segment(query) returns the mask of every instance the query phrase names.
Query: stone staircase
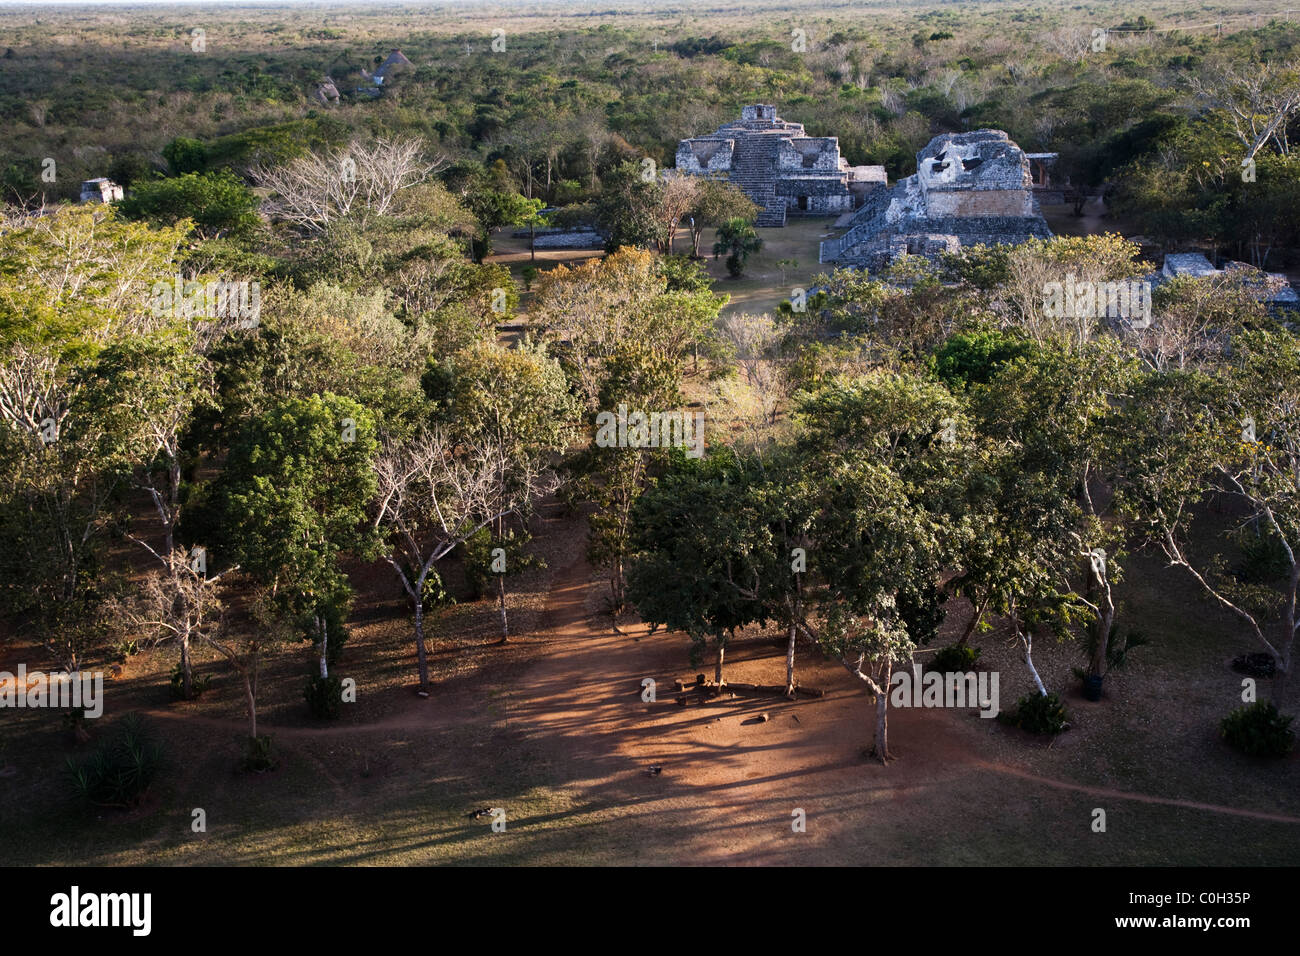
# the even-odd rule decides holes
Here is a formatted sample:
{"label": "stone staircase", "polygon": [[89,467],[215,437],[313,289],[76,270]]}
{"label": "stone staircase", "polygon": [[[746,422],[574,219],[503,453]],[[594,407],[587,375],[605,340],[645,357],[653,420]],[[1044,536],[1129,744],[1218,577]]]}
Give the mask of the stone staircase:
{"label": "stone staircase", "polygon": [[866,222],[860,223],[851,228],[842,236],[820,242],[819,257],[819,263],[833,262],[841,258],[856,245],[869,241],[879,233],[884,224],[881,219],[871,219]]}
{"label": "stone staircase", "polygon": [[730,177],[760,208],[755,224],[759,227],[783,227],[786,221],[786,202],[775,195],[774,186],[777,156],[781,140],[777,135],[753,134],[737,138]]}
{"label": "stone staircase", "polygon": [[888,224],[885,213],[889,202],[887,191],[881,190],[867,201],[854,215],[851,226],[843,235],[821,242],[819,249],[819,263],[833,262],[845,257],[855,246],[870,241],[886,229]]}

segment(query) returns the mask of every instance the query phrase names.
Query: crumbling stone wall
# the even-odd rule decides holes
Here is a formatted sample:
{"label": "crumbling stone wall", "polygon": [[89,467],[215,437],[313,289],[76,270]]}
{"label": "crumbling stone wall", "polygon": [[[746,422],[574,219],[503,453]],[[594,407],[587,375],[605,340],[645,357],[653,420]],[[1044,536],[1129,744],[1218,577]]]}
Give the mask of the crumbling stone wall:
{"label": "crumbling stone wall", "polygon": [[758,104],[743,107],[740,121],[725,124],[712,134],[680,141],[675,164],[678,171],[690,175],[714,175],[736,183],[760,208],[758,226],[784,225],[786,215],[836,215],[853,209],[855,196],[848,187],[849,166],[840,156],[837,137],[807,137],[801,124],[788,122],[777,116],[774,105]]}
{"label": "crumbling stone wall", "polygon": [[917,155],[917,173],[900,181],[892,188],[870,194],[842,236],[822,243],[820,261],[877,268],[890,262],[902,250],[930,256],[947,249],[976,244],[1014,244],[1032,237],[1045,238],[1051,235],[1033,194],[1033,180],[1027,155],[1000,130],[980,130],[936,136]]}

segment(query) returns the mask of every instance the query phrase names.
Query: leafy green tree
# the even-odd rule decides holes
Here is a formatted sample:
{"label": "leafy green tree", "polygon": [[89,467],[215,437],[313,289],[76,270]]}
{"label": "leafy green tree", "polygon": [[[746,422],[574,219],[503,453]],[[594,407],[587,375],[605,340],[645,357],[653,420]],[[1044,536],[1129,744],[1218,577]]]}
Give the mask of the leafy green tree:
{"label": "leafy green tree", "polygon": [[804,501],[808,494],[797,468],[783,458],[770,461],[729,450],[713,451],[703,459],[691,459],[679,450],[670,454],[669,467],[634,503],[631,518],[631,552],[627,572],[627,596],[645,622],[685,632],[693,642],[692,664],[712,638],[716,650],[715,683],[722,684],[722,667],[728,635],[742,627],[776,621],[788,630],[786,694],[793,697],[795,644],[800,628],[804,629],[802,576],[806,570],[807,534],[810,512]]}
{"label": "leafy green tree", "polygon": [[193,697],[191,648],[201,631],[207,610],[205,595],[194,592],[208,580],[204,574],[196,576],[186,547],[177,538],[192,474],[199,461],[188,433],[197,408],[209,399],[211,379],[205,360],[197,353],[194,333],[188,326],[180,325],[151,334],[126,338],[105,347],[85,375],[85,401],[123,436],[126,480],[148,496],[161,539],[133,527],[126,534],[156,561],[159,580],[150,583],[149,590],[155,593],[147,618],[161,636],[175,639],[179,647],[184,698]]}
{"label": "leafy green tree", "polygon": [[[472,439],[484,439],[494,452],[496,472],[491,509],[498,513],[494,529],[496,544],[506,550],[505,514],[515,501],[525,517],[533,500],[554,486],[549,465],[552,456],[565,450],[576,433],[577,404],[569,391],[562,369],[542,345],[526,342],[510,350],[485,341],[440,362],[433,359],[424,379],[426,394],[441,410],[440,416],[456,434]],[[508,639],[505,572],[497,576],[502,643]]]}
{"label": "leafy green tree", "polygon": [[663,186],[655,176],[646,177],[648,167],[639,162],[629,160],[621,164],[603,178],[602,189],[595,206],[597,224],[606,237],[606,252],[613,252],[624,246],[645,247],[656,247],[666,239],[665,223],[660,220]]}
{"label": "leafy green tree", "polygon": [[128,197],[120,203],[122,214],[128,218],[148,222],[157,226],[173,226],[185,220],[192,221],[197,235],[204,240],[225,237],[247,238],[259,225],[258,200],[254,193],[229,171],[216,173],[188,173],[172,178],[143,181],[136,184]]}
{"label": "leafy green tree", "polygon": [[692,245],[691,258],[700,258],[699,248],[705,229],[718,228],[733,219],[742,219],[752,222],[757,218],[758,208],[736,184],[722,180],[707,178],[702,180],[696,191],[695,200],[687,215],[691,233]]}
{"label": "leafy green tree", "polygon": [[0,516],[5,540],[14,543],[1,557],[0,591],[6,604],[62,664],[73,670],[106,635],[105,603],[112,597],[113,579],[105,570],[109,541],[122,520],[137,427],[109,404],[94,399],[94,362],[101,349],[164,324],[151,313],[145,277],[171,274],[184,231],[156,230],[120,219],[110,209],[61,206],[44,216],[11,218],[0,232]]}
{"label": "leafy green tree", "polygon": [[380,542],[367,513],[377,489],[374,466],[379,447],[372,416],[354,401],[327,393],[278,403],[245,424],[232,446],[224,468],[214,485],[212,496],[219,546],[266,590],[272,606],[299,623],[320,649],[320,678],[327,679],[331,647],[336,653],[343,635],[336,632],[332,646],[329,623],[341,621],[352,591],[340,563],[347,554],[362,559],[375,557]]}
{"label": "leafy green tree", "polygon": [[163,147],[162,154],[167,163],[170,174],[176,176],[201,172],[206,169],[208,162],[208,150],[202,141],[187,137],[176,137]]}
{"label": "leafy green tree", "polygon": [[932,638],[943,618],[940,577],[969,539],[971,524],[966,513],[969,459],[963,447],[971,432],[959,402],[939,385],[914,376],[879,374],[829,384],[799,404],[800,442],[814,495],[809,560],[820,584],[815,596],[819,642],[874,694],[876,709],[874,754],[883,762],[890,760],[887,732],[888,690],[894,665],[910,660],[915,649]]}
{"label": "leafy green tree", "polygon": [[[595,416],[602,410],[612,413],[621,405],[646,412],[667,411],[680,402],[685,360],[708,335],[726,298],[707,292],[671,292],[654,253],[625,247],[599,261],[593,260],[574,268],[558,267],[545,275],[534,304],[534,313],[542,326],[566,330],[567,347],[561,358],[572,388],[580,395],[585,413]],[[575,479],[567,490],[571,500],[595,501],[598,510],[591,518],[588,556],[593,563],[609,570],[613,613],[623,610],[624,562],[629,551],[630,511],[648,476],[647,465],[655,450],[640,448],[598,447],[593,445],[566,462]]]}
{"label": "leafy green tree", "polygon": [[970,385],[986,384],[1003,364],[1028,352],[1030,347],[1023,337],[994,329],[983,329],[975,331],[956,333],[946,339],[942,346],[933,353],[931,365],[936,375],[950,387],[964,388]]}
{"label": "leafy green tree", "polygon": [[1041,694],[1046,694],[1032,661],[1033,628],[1040,625],[1063,637],[1072,621],[1085,620],[1093,633],[1090,674],[1101,677],[1116,616],[1113,586],[1119,582],[1126,529],[1122,522],[1100,520],[1090,490],[1094,480],[1114,473],[1114,408],[1136,374],[1136,360],[1112,336],[1091,341],[1076,349],[1065,343],[1035,349],[1002,365],[988,382],[970,390],[979,432],[999,449],[985,464],[987,478],[980,503],[985,524],[979,542],[966,558],[964,572],[953,585],[970,598],[978,616],[989,608],[1010,615],[1030,671]]}
{"label": "leafy green tree", "polygon": [[[529,225],[533,237],[537,227],[546,225],[546,218],[540,215],[545,203],[540,199],[530,199],[518,193],[495,191],[471,193],[467,205],[478,219],[482,229],[480,241],[484,256],[490,249],[490,235],[493,230],[508,225]],[[530,254],[534,244],[530,239]]]}
{"label": "leafy green tree", "polygon": [[[1120,427],[1122,458],[1116,508],[1133,522],[1143,540],[1159,547],[1172,565],[1184,569],[1212,601],[1237,617],[1274,660],[1273,697],[1283,707],[1292,670],[1300,583],[1300,490],[1297,486],[1300,464],[1300,349],[1290,332],[1245,332],[1234,339],[1232,362],[1208,374],[1200,372],[1147,373],[1126,405]],[[1243,526],[1255,529],[1276,555],[1276,568],[1255,586],[1227,572],[1216,557],[1200,555],[1193,545],[1192,522],[1202,510],[1198,506],[1212,493],[1238,505]]]}
{"label": "leafy green tree", "polygon": [[30,427],[10,416],[0,426],[0,538],[8,544],[0,553],[0,596],[4,607],[67,671],[76,672],[86,657],[107,638],[106,603],[112,598],[113,582],[106,572],[110,535],[120,519],[126,461],[124,436],[114,427],[115,422],[81,400],[81,389],[75,380],[47,393],[59,410],[40,406],[31,409],[33,421]]}
{"label": "leafy green tree", "polygon": [[[739,509],[745,490],[744,466],[726,452],[695,462],[678,453],[673,468],[637,498],[631,512],[633,557],[627,569],[627,596],[645,622],[687,634],[695,646],[691,656],[693,666],[710,638],[716,649],[715,684],[722,686],[725,649],[728,636],[750,624],[766,622],[767,610],[758,596],[749,565],[753,545]],[[756,546],[776,558],[772,541],[758,541]]]}
{"label": "leafy green tree", "polygon": [[726,264],[730,275],[737,278],[743,275],[746,262],[751,255],[758,252],[762,247],[762,241],[751,223],[741,218],[733,218],[723,223],[717,230],[717,240],[712,248],[715,258],[724,253],[728,254]]}
{"label": "leafy green tree", "polygon": [[[151,291],[154,280],[168,280],[179,271],[180,252],[188,231],[180,226],[158,229],[120,217],[111,207],[83,204],[58,207],[46,215],[11,219],[0,232],[0,350],[11,360],[21,350],[24,363],[63,365],[72,360],[82,361],[104,343],[121,335],[147,331],[171,320],[157,316]],[[6,379],[0,387],[10,389],[3,404],[15,408],[26,407],[30,401],[15,393]]]}

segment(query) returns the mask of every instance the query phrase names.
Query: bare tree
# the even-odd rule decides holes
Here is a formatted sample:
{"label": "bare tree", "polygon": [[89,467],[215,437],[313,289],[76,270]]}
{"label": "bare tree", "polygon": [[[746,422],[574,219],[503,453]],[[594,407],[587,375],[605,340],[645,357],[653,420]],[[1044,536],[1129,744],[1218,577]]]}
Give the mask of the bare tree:
{"label": "bare tree", "polygon": [[423,431],[406,444],[390,444],[381,454],[376,466],[379,488],[374,527],[388,531],[391,548],[383,559],[393,568],[412,603],[415,620],[415,637],[421,694],[427,694],[429,681],[424,621],[429,584],[437,582],[434,566],[457,546],[498,519],[516,511],[523,502],[520,497],[502,498],[499,486],[499,450],[489,441],[454,442],[442,431]]}
{"label": "bare tree", "polygon": [[665,227],[664,236],[660,243],[660,251],[666,254],[672,254],[675,237],[684,220],[698,200],[702,180],[696,177],[670,171],[664,178],[664,187],[660,195],[657,212]]}
{"label": "bare tree", "polygon": [[1159,305],[1150,324],[1141,328],[1131,325],[1120,328],[1123,336],[1130,341],[1145,364],[1155,371],[1186,371],[1216,361],[1226,354],[1232,330],[1241,327],[1243,320],[1263,320],[1267,310],[1245,282],[1245,269],[1237,273],[1205,277],[1177,277],[1160,289]]}
{"label": "bare tree", "polygon": [[1091,32],[1081,27],[1063,27],[1043,35],[1043,42],[1046,47],[1065,59],[1075,63],[1082,63],[1092,46],[1093,41]]}
{"label": "bare tree", "polygon": [[775,422],[780,402],[784,395],[782,367],[774,359],[773,350],[781,337],[771,316],[738,313],[720,317],[717,327],[721,338],[733,348],[735,359],[759,403],[763,421],[770,424]]}
{"label": "bare tree", "polygon": [[[156,643],[173,639],[181,649],[182,691],[186,700],[193,696],[190,660],[191,648],[200,641],[205,641],[218,633],[225,609],[219,590],[222,577],[238,570],[237,565],[209,579],[185,553],[173,551],[166,555],[163,569],[147,575],[139,591],[130,597],[116,599],[106,609],[121,630],[150,635]],[[253,735],[256,736],[254,715]]]}
{"label": "bare tree", "polygon": [[320,153],[310,152],[282,166],[272,167],[256,165],[248,172],[257,184],[270,191],[263,207],[273,220],[284,222],[308,234],[320,233],[337,220],[351,218],[364,228],[371,218],[386,214],[400,191],[425,181],[447,163],[445,157],[427,158],[420,139],[379,137],[368,141],[354,139],[345,146]]}
{"label": "bare tree", "polygon": [[1201,100],[1226,114],[1238,139],[1246,150],[1242,163],[1250,161],[1271,138],[1282,155],[1289,154],[1287,124],[1300,110],[1300,63],[1289,61],[1284,63],[1251,64],[1245,67],[1221,65],[1188,75],[1188,84]]}
{"label": "bare tree", "polygon": [[0,419],[19,430],[35,434],[42,430],[42,423],[50,421],[56,431],[68,412],[67,398],[61,386],[60,359],[47,351],[37,352],[31,351],[21,344],[15,344],[0,366]]}

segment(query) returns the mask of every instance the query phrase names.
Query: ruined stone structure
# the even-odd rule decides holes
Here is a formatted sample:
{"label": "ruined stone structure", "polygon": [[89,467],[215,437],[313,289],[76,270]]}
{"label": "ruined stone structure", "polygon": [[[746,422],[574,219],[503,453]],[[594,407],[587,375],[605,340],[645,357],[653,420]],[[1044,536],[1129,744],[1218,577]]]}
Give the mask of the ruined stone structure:
{"label": "ruined stone structure", "polygon": [[1063,183],[1057,183],[1054,178],[1054,170],[1060,154],[1054,152],[1026,153],[1029,162],[1033,192],[1040,204],[1061,204],[1066,202],[1068,179]]}
{"label": "ruined stone structure", "polygon": [[124,195],[123,187],[105,177],[98,177],[93,179],[82,182],[79,197],[81,203],[101,203],[105,204],[122,200]]}
{"label": "ruined stone structure", "polygon": [[853,218],[845,235],[821,243],[820,262],[881,269],[902,254],[933,256],[974,244],[1016,244],[1032,237],[1046,238],[1052,236],[1035,200],[1029,157],[1001,131],[993,129],[936,136],[917,156],[917,173],[898,182],[894,187],[872,193]]}
{"label": "ruined stone structure", "polygon": [[1155,287],[1176,278],[1193,278],[1197,279],[1214,278],[1235,274],[1241,277],[1245,285],[1257,299],[1273,310],[1292,312],[1300,310],[1300,297],[1283,273],[1267,273],[1241,262],[1227,261],[1222,269],[1216,268],[1205,255],[1198,253],[1166,254],[1162,270],[1147,277]]}
{"label": "ruined stone structure", "polygon": [[676,170],[689,175],[714,176],[736,183],[760,208],[757,226],[783,226],[787,215],[837,215],[855,208],[855,193],[864,198],[873,187],[883,185],[883,170],[879,167],[852,167],[840,157],[837,137],[807,137],[802,124],[787,122],[777,116],[773,105],[744,106],[740,121],[725,124],[713,134],[681,141],[676,154]]}

